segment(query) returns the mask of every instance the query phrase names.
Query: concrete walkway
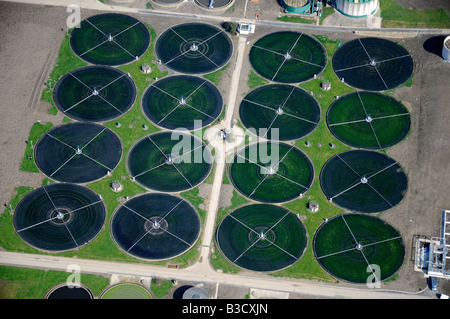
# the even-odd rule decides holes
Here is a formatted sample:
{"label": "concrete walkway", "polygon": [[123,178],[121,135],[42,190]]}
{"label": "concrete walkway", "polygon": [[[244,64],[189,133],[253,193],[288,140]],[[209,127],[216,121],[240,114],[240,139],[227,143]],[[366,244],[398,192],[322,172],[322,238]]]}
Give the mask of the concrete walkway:
{"label": "concrete walkway", "polygon": [[[204,230],[203,245],[202,244],[201,256],[199,260],[205,268],[210,269],[209,262],[209,258],[210,248],[215,229],[216,218],[217,214],[221,188],[226,165],[226,154],[227,142],[218,143],[213,140],[209,140],[215,147],[216,154],[215,161],[216,165],[214,179],[210,199],[207,217]],[[242,65],[244,59],[245,47],[247,39],[244,37],[240,37],[237,49],[236,60],[234,65],[234,69],[231,80],[230,88],[228,91],[228,102],[226,107],[225,118],[221,123],[226,131],[231,131],[233,126],[233,115],[235,110],[238,91],[238,87],[240,80]],[[218,131],[217,128],[209,128],[214,131]]]}

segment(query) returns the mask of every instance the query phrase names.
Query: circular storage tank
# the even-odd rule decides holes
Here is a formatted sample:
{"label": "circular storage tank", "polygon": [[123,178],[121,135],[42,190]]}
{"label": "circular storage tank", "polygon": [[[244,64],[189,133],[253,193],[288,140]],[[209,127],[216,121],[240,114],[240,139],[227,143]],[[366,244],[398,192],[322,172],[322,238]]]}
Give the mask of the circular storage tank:
{"label": "circular storage tank", "polygon": [[297,13],[301,14],[307,12],[311,7],[311,1],[309,0],[283,0],[282,3],[283,8],[288,12]]}
{"label": "circular storage tank", "polygon": [[234,4],[234,0],[194,0],[197,5],[203,9],[206,9],[212,11],[222,11],[230,8]]}
{"label": "circular storage tank", "polygon": [[378,0],[335,0],[335,8],[341,13],[347,16],[352,17],[365,17],[373,13],[377,10],[378,6]]}
{"label": "circular storage tank", "polygon": [[94,299],[94,295],[91,290],[87,287],[83,285],[77,286],[70,286],[65,283],[60,284],[54,287],[46,294],[45,299],[77,299],[81,300],[90,299]]}
{"label": "circular storage tank", "polygon": [[191,287],[185,291],[182,298],[185,299],[210,299],[209,293],[204,289],[200,287]]}
{"label": "circular storage tank", "polygon": [[443,59],[447,62],[450,62],[450,35],[446,37],[444,41],[442,51],[442,55]]}

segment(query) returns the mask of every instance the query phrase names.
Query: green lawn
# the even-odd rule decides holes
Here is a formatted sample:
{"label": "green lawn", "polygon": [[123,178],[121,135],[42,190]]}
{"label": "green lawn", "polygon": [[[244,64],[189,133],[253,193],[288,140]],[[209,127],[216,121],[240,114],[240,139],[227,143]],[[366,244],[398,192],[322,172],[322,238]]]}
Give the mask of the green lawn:
{"label": "green lawn", "polygon": [[203,75],[204,78],[210,81],[216,85],[217,86],[219,86],[223,76],[223,74],[229,66],[230,65],[229,63],[225,65],[225,66],[218,70],[214,72],[207,74]]}
{"label": "green lawn", "polygon": [[[35,269],[19,268],[3,266],[0,266],[0,299],[43,299],[48,291],[55,286],[64,283],[66,283],[71,273],[58,271],[47,271]],[[81,283],[89,288],[95,296],[98,296],[101,292],[109,283],[109,279],[102,276],[80,273],[80,279]]]}
{"label": "green lawn", "polygon": [[259,86],[266,84],[270,83],[269,82],[258,75],[252,70],[250,70],[250,72],[248,76],[249,80],[248,81],[248,86],[250,90],[251,90]]}
{"label": "green lawn", "polygon": [[316,24],[316,20],[314,19],[306,18],[298,16],[284,16],[282,17],[278,17],[277,19],[278,21],[295,23],[312,24]]}
{"label": "green lawn", "polygon": [[393,0],[380,0],[381,17],[383,18],[382,23],[382,27],[387,28],[450,28],[450,9],[447,7],[446,9],[442,8],[421,10],[419,9],[405,7]]}
{"label": "green lawn", "polygon": [[30,172],[38,173],[40,172],[35,163],[34,158],[34,147],[41,137],[43,135],[53,127],[53,124],[50,122],[46,123],[36,122],[32,127],[30,131],[29,136],[26,143],[27,144],[22,161],[20,166],[20,170]]}

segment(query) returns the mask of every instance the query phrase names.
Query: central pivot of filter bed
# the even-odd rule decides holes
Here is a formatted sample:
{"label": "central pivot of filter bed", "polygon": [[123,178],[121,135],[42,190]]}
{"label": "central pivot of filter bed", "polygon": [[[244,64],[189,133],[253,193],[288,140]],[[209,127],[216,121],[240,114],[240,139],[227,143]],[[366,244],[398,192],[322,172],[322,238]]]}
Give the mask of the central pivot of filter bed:
{"label": "central pivot of filter bed", "polygon": [[60,220],[62,220],[64,217],[64,213],[60,210],[58,210],[57,213],[56,218]]}
{"label": "central pivot of filter bed", "polygon": [[198,49],[198,47],[194,41],[190,48],[191,51],[197,51]]}
{"label": "central pivot of filter bed", "polygon": [[285,59],[287,60],[291,59],[291,55],[290,54],[288,50],[284,56]]}
{"label": "central pivot of filter bed", "polygon": [[368,181],[366,177],[364,176],[363,176],[360,181],[362,182],[360,183],[366,184]]}
{"label": "central pivot of filter bed", "polygon": [[152,223],[152,227],[155,229],[159,229],[161,225],[160,224],[157,220],[154,220]]}
{"label": "central pivot of filter bed", "polygon": [[261,240],[265,240],[266,238],[266,237],[265,233],[261,230],[261,232],[259,234],[259,239]]}

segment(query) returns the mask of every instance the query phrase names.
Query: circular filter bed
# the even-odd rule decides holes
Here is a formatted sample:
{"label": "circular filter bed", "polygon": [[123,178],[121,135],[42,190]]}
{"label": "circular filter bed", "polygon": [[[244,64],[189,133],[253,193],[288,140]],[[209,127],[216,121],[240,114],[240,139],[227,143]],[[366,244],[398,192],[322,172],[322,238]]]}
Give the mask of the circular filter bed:
{"label": "circular filter bed", "polygon": [[413,60],[407,50],[400,45],[391,41],[380,38],[358,38],[347,42],[334,53],[332,61],[334,71],[339,78],[351,86],[362,90],[379,91],[390,90],[406,82],[412,74],[413,68]]}
{"label": "circular filter bed", "polygon": [[316,259],[322,267],[334,277],[353,283],[368,283],[373,284],[388,279],[398,271],[404,260],[405,251],[402,239],[398,231],[385,222],[378,218],[366,215],[352,214],[338,216],[321,225],[317,231],[313,243],[313,247]]}
{"label": "circular filter bed", "polygon": [[71,34],[70,41],[71,46],[76,55],[91,64],[115,66],[132,62],[138,59],[145,53],[149,46],[150,42],[150,34],[146,26],[138,20],[130,16],[126,15],[111,13],[107,13],[89,17],[80,22],[80,28],[74,28]]}
{"label": "circular filter bed", "polygon": [[248,129],[254,129],[257,135],[264,138],[278,140],[294,140],[306,136],[314,130],[320,120],[320,108],[318,103],[312,96],[302,89],[293,86],[280,84],[272,84],[260,87],[247,94],[242,101],[240,107],[240,117],[244,125]]}
{"label": "circular filter bed", "polygon": [[137,93],[135,85],[132,79],[125,73],[115,68],[104,66],[87,66],[69,72],[60,79],[55,86],[53,95],[53,99],[58,109],[67,116],[78,121],[95,122],[101,122],[110,120],[120,116],[127,112],[132,106],[135,101]]}
{"label": "circular filter bed", "polygon": [[406,193],[407,189],[407,177],[401,166],[395,161],[389,157],[379,152],[364,150],[353,150],[338,154],[328,160],[322,169],[320,176],[320,181],[322,189],[324,193],[330,201],[343,208],[353,211],[368,213],[380,212],[394,207],[402,200]]}
{"label": "circular filter bed", "polygon": [[282,31],[269,34],[259,39],[252,47],[250,51],[250,61],[255,71],[265,78],[272,81],[287,83],[295,83],[307,81],[322,72],[327,62],[327,56],[325,50],[319,41],[303,33],[299,33],[290,31]]}
{"label": "circular filter bed", "polygon": [[171,130],[179,128],[184,128],[188,130],[197,129],[206,126],[214,121],[221,113],[223,106],[222,96],[216,86],[207,80],[194,76],[182,76],[173,76],[164,78],[151,85],[144,94],[142,102],[143,111],[150,120],[157,125]]}
{"label": "circular filter bed", "polygon": [[24,197],[15,209],[13,223],[16,231],[20,238],[31,246],[45,251],[58,252],[72,250],[80,247],[90,242],[101,230],[105,222],[106,214],[104,206],[100,197],[89,189],[85,187],[74,184],[63,184],[57,183],[41,187],[33,191]]}
{"label": "circular filter bed", "polygon": [[139,258],[150,260],[162,260],[172,258],[183,253],[192,247],[198,238],[200,230],[200,219],[194,208],[185,200],[173,195],[158,193],[146,194],[133,198],[121,205],[114,215],[111,222],[111,232],[115,241],[120,248],[127,253]]}
{"label": "circular filter bed", "polygon": [[147,188],[165,192],[177,192],[192,188],[201,183],[209,174],[211,170],[213,159],[211,152],[207,146],[199,139],[189,134],[173,131],[175,132],[162,132],[146,136],[135,144],[130,151],[127,162],[131,178]]}
{"label": "circular filter bed", "polygon": [[218,69],[225,65],[229,60],[232,54],[233,48],[232,43],[228,35],[224,31],[212,25],[200,23],[187,23],[172,27],[165,31],[158,39],[155,46],[155,51],[162,64],[177,72],[189,74],[198,74],[209,73]]}
{"label": "circular filter bed", "polygon": [[301,196],[309,189],[314,177],[314,172],[312,164],[305,154],[296,148],[292,146],[282,143],[262,143],[253,144],[238,152],[229,168],[229,176],[233,184],[244,196],[257,201],[272,203],[278,203],[292,200]]}
{"label": "circular filter bed", "polygon": [[65,284],[62,284],[53,288],[47,293],[45,299],[55,300],[68,299],[85,300],[90,299],[94,299],[94,295],[87,287],[83,286],[76,286],[72,287]]}
{"label": "circular filter bed", "polygon": [[295,263],[302,255],[305,249],[307,241],[307,236],[305,228],[297,216],[286,209],[278,206],[263,204],[256,204],[242,207],[232,212],[223,219],[217,231],[217,242],[222,252],[229,261],[243,268],[255,271],[265,271],[263,272],[276,271],[285,268]]}
{"label": "circular filter bed", "polygon": [[133,299],[137,300],[142,299],[152,299],[151,293],[147,289],[140,285],[129,283],[121,283],[108,288],[101,294],[100,299]]}
{"label": "circular filter bed", "polygon": [[54,128],[44,134],[35,146],[35,160],[37,165],[42,172],[49,177],[55,180],[63,182],[80,183],[87,183],[102,178],[110,172],[114,170],[121,158],[122,148],[120,140],[112,131],[107,128],[97,124],[87,123],[69,123]]}
{"label": "circular filter bed", "polygon": [[332,134],[340,140],[348,145],[359,148],[374,149],[383,149],[395,145],[406,137],[410,129],[410,114],[405,106],[394,98],[380,93],[363,91],[362,93],[357,91],[341,97],[333,102],[328,111],[327,118],[327,124]]}

